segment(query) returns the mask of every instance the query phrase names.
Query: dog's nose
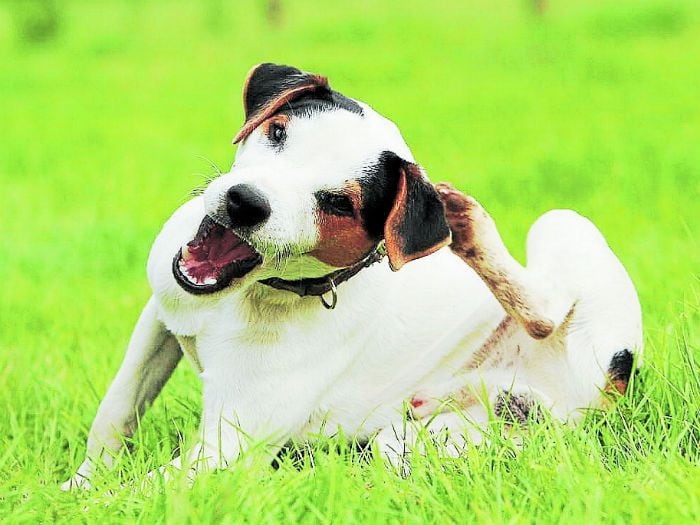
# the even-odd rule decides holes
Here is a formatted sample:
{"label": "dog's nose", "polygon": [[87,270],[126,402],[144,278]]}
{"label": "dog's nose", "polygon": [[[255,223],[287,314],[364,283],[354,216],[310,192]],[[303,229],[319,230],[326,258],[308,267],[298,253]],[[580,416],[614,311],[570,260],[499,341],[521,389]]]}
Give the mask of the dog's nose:
{"label": "dog's nose", "polygon": [[226,199],[227,211],[233,227],[249,227],[257,225],[265,221],[270,216],[271,210],[269,203],[265,196],[258,190],[252,186],[247,184],[241,184],[230,187],[227,192]]}

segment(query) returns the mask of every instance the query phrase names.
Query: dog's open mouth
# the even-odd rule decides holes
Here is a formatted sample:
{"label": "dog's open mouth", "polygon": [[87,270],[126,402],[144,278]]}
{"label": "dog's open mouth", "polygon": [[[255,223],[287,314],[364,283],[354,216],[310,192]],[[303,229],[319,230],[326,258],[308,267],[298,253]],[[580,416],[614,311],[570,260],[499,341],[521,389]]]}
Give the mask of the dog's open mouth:
{"label": "dog's open mouth", "polygon": [[234,278],[241,278],[262,262],[262,257],[246,242],[229,229],[217,223],[208,216],[205,216],[194,239],[180,249],[173,260],[173,273],[176,280],[181,287],[192,294],[206,294],[218,291],[228,286]]}

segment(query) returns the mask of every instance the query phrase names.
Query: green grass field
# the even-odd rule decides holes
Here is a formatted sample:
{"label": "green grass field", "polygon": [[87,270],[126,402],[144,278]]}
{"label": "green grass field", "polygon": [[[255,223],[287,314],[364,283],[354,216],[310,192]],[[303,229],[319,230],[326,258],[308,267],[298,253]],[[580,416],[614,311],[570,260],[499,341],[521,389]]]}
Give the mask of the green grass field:
{"label": "green grass field", "polygon": [[[46,2],[57,10],[55,33],[31,25],[32,10],[40,0],[0,2],[0,226],[5,248],[0,304],[0,523],[175,523],[700,523],[700,496],[700,4],[690,0],[552,1],[543,16],[532,13],[526,0],[465,2],[369,1],[325,4],[283,1],[280,22],[270,24],[262,1],[167,1]],[[134,322],[149,294],[144,267],[149,247],[164,220],[217,165],[226,170],[233,158],[231,140],[243,118],[240,95],[245,72],[262,60],[288,63],[328,75],[334,88],[367,102],[395,121],[434,181],[448,180],[477,197],[491,211],[511,249],[521,257],[527,228],[538,215],[552,207],[571,207],[595,220],[637,283],[644,311],[646,342],[645,365],[630,394],[606,414],[593,414],[575,430],[549,423],[533,427],[519,453],[499,438],[455,461],[421,460],[406,480],[376,460],[319,450],[299,466],[286,458],[278,471],[257,462],[200,478],[191,491],[178,481],[148,494],[119,487],[169,460],[180,439],[196,432],[200,402],[198,380],[187,364],[181,364],[114,471],[90,493],[64,494],[57,487],[82,460],[86,434],[101,397],[117,369]]]}

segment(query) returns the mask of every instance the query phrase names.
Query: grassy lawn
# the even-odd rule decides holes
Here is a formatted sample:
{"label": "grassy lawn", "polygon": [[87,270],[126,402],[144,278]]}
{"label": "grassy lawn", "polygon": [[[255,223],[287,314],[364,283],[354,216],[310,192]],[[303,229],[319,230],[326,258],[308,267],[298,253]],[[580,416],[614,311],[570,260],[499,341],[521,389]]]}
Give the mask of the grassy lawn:
{"label": "grassy lawn", "polygon": [[[544,17],[531,13],[527,1],[441,1],[283,2],[279,23],[270,24],[262,1],[55,1],[58,18],[54,36],[28,27],[30,2],[0,2],[0,229],[5,248],[0,304],[0,520],[4,523],[77,522],[209,523],[700,523],[700,3],[668,0],[552,1]],[[149,294],[144,267],[149,247],[164,220],[217,165],[226,170],[233,158],[232,138],[243,119],[240,95],[245,72],[262,60],[287,63],[328,75],[334,88],[367,102],[395,121],[434,181],[449,180],[487,205],[512,250],[522,257],[526,230],[539,214],[553,207],[572,207],[596,222],[637,283],[644,311],[646,344],[645,365],[629,396],[606,414],[593,414],[576,429],[546,423],[532,429],[519,453],[500,438],[449,463],[427,456],[407,479],[387,470],[381,461],[318,449],[300,465],[286,458],[277,471],[257,462],[202,477],[190,491],[180,481],[148,494],[118,486],[169,460],[180,439],[196,432],[200,404],[198,380],[187,364],[181,364],[114,471],[90,494],[63,494],[57,487],[82,460],[86,434],[101,397],[117,369],[134,322]]]}

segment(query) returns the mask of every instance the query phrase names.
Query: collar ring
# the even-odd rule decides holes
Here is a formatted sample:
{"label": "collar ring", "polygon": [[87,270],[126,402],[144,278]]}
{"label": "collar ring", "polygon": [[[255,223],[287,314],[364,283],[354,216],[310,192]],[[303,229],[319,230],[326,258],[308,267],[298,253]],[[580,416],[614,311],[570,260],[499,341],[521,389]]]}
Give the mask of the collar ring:
{"label": "collar ring", "polygon": [[322,304],[326,309],[331,310],[335,309],[337,302],[337,288],[335,283],[332,277],[328,277],[327,280],[330,286],[330,291],[332,295],[331,303],[327,302],[323,294],[319,295],[320,300]]}

